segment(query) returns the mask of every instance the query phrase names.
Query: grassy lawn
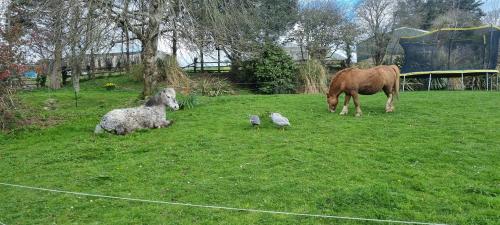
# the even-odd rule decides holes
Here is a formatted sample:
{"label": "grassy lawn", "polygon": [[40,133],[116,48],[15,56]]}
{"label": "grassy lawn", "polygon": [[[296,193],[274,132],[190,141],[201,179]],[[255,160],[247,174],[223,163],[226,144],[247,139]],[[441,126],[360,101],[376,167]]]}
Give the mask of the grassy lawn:
{"label": "grassy lawn", "polygon": [[[364,117],[354,118],[352,105],[349,117],[327,112],[325,98],[321,95],[248,95],[200,98],[200,105],[192,109],[167,113],[176,123],[168,128],[137,132],[127,136],[94,135],[93,130],[102,115],[114,108],[134,105],[141,85],[115,77],[84,82],[78,108],[74,107],[73,94],[70,89],[55,91],[42,90],[21,94],[23,101],[37,108],[36,117],[45,126],[34,126],[8,134],[0,134],[0,182],[134,198],[304,213],[456,224],[498,224],[500,220],[500,92],[424,92],[402,93],[394,114],[384,114],[385,97],[381,94],[361,97]],[[367,224],[362,222],[193,208],[66,195],[0,186],[0,222],[7,224],[289,224]],[[263,114],[269,111],[279,111],[290,119],[292,127],[285,131],[274,128],[266,117],[260,130],[251,129],[248,122],[248,114]],[[58,108],[53,111],[43,110],[43,102],[50,98],[58,99]],[[106,91],[101,86],[109,81],[119,84],[118,90]]]}

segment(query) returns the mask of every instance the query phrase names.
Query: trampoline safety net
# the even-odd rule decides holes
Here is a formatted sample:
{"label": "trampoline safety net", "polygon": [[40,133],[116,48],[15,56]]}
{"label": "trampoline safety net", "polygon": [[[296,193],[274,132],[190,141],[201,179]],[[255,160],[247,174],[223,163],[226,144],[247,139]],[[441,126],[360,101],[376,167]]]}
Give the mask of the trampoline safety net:
{"label": "trampoline safety net", "polygon": [[493,26],[486,26],[484,27],[453,29],[443,29],[419,36],[411,37],[404,37],[400,38],[400,43],[404,50],[405,55],[402,69],[402,73],[410,73],[428,71],[467,70],[492,70],[496,69],[498,59],[499,47],[500,29]]}

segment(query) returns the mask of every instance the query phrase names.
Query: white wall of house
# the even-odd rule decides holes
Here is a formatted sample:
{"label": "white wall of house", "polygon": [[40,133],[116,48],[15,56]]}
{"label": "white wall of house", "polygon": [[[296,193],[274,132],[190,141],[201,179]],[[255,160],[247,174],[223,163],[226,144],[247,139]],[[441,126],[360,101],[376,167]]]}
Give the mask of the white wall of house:
{"label": "white wall of house", "polygon": [[[183,67],[193,63],[194,58],[198,58],[198,62],[200,62],[200,51],[189,44],[184,42],[179,42],[177,46],[178,46],[177,56],[177,60],[180,66]],[[160,38],[158,45],[159,51],[165,52],[168,54],[172,54],[172,43],[170,39],[164,38]],[[218,52],[214,49],[206,49],[203,53],[205,62],[216,62],[218,58],[217,56]],[[228,62],[230,61],[226,54],[222,51],[220,51],[221,62]],[[207,66],[213,66],[212,64]]]}

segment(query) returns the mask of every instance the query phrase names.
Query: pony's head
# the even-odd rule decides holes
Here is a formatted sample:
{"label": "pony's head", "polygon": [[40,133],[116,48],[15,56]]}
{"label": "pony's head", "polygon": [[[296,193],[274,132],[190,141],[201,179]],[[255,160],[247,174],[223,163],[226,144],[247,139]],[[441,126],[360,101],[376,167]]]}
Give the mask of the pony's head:
{"label": "pony's head", "polygon": [[338,96],[331,95],[328,93],[326,94],[327,98],[328,108],[330,112],[335,112],[338,102]]}
{"label": "pony's head", "polygon": [[179,106],[176,99],[176,93],[174,89],[172,88],[165,88],[159,92],[154,96],[147,101],[146,106],[154,106],[163,104],[173,109],[174,110],[178,110]]}

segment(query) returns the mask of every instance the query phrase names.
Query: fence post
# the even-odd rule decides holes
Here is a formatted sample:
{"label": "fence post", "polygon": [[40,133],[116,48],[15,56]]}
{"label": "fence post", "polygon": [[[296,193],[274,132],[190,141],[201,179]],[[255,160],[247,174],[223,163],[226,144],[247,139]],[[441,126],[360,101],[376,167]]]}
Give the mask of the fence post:
{"label": "fence post", "polygon": [[220,49],[221,48],[217,47],[218,59],[217,65],[217,69],[218,73],[221,73],[220,60]]}
{"label": "fence post", "polygon": [[198,58],[196,56],[193,61],[194,73],[196,73],[197,65]]}

